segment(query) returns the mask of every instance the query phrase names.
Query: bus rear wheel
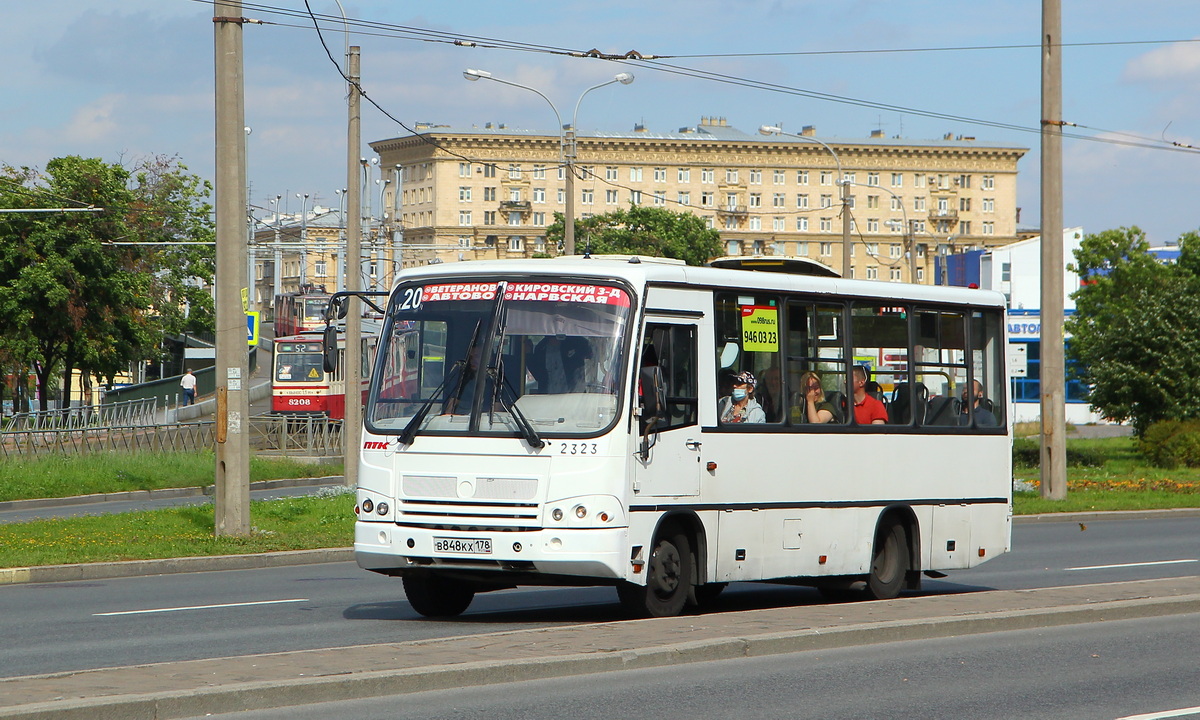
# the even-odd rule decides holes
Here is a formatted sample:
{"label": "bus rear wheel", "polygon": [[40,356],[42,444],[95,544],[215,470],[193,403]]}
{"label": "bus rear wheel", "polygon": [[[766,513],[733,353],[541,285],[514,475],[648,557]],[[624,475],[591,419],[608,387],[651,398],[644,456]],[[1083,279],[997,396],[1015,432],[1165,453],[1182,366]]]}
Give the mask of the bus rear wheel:
{"label": "bus rear wheel", "polygon": [[630,583],[623,583],[617,587],[618,596],[623,606],[632,614],[639,617],[668,617],[678,615],[688,600],[692,588],[694,564],[688,537],[681,532],[660,537],[651,553],[647,566],[647,584],[643,586]]}
{"label": "bus rear wheel", "polygon": [[871,569],[867,579],[866,588],[868,597],[875,599],[891,599],[897,597],[904,584],[909,567],[909,554],[906,531],[902,524],[893,520],[889,520],[882,524],[877,534],[872,555]]}
{"label": "bus rear wheel", "polygon": [[441,618],[458,616],[467,609],[475,596],[475,589],[465,582],[433,573],[405,574],[402,579],[404,591],[408,601],[415,611],[426,617]]}

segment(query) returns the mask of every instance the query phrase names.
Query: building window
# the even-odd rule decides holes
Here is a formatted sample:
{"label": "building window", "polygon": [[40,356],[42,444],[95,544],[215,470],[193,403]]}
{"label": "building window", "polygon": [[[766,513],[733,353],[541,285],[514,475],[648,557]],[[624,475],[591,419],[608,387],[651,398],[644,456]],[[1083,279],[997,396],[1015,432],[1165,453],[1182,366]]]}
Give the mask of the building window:
{"label": "building window", "polygon": [[993,198],[983,198],[981,202],[981,211],[984,213],[995,213],[995,202]]}
{"label": "building window", "polygon": [[986,236],[994,235],[994,223],[991,221],[982,221],[982,234]]}
{"label": "building window", "polygon": [[852,185],[856,184],[856,172],[845,172],[842,179],[846,183]]}
{"label": "building window", "polygon": [[819,207],[824,209],[832,207],[832,194],[821,194],[820,197],[820,202]]}
{"label": "building window", "polygon": [[971,176],[967,174],[960,174],[957,179],[958,187],[962,189],[969,189],[971,186]]}
{"label": "building window", "polygon": [[509,188],[509,200],[512,202],[521,202],[522,198],[521,188]]}
{"label": "building window", "polygon": [[875,233],[879,232],[879,218],[867,218],[867,232]]}
{"label": "building window", "polygon": [[657,206],[662,206],[666,204],[665,190],[658,190],[653,192],[653,204]]}
{"label": "building window", "polygon": [[677,181],[683,183],[690,182],[690,168],[678,168],[677,175]]}
{"label": "building window", "polygon": [[472,201],[472,188],[469,186],[459,186],[459,201]]}
{"label": "building window", "polygon": [[796,248],[795,252],[797,256],[807,257],[809,251],[808,244],[803,242],[797,242],[795,246]]}
{"label": "building window", "polygon": [[736,240],[729,240],[726,244],[726,255],[739,255],[741,251],[740,250],[740,243]]}
{"label": "building window", "polygon": [[701,183],[715,183],[715,170],[710,168],[706,168],[701,170]]}
{"label": "building window", "polygon": [[893,172],[891,175],[891,186],[895,188],[903,187],[903,173]]}
{"label": "building window", "polygon": [[809,185],[809,172],[806,170],[798,170],[796,173],[796,181],[798,185]]}
{"label": "building window", "polygon": [[774,193],[772,197],[772,207],[777,208],[781,208],[785,207],[785,195],[782,193]]}
{"label": "building window", "polygon": [[820,218],[819,229],[822,232],[832,232],[832,218]]}
{"label": "building window", "polygon": [[654,182],[666,182],[667,176],[667,172],[666,168],[656,167],[653,171],[653,176]]}
{"label": "building window", "polygon": [[866,273],[865,275],[866,279],[878,279],[878,268],[874,266],[870,266],[866,268]]}
{"label": "building window", "polygon": [[521,225],[521,212],[513,211],[508,213],[507,217],[507,221],[508,225],[513,226],[517,226]]}
{"label": "building window", "polygon": [[539,164],[534,166],[532,175],[533,179],[540,180],[546,180],[546,169],[544,165]]}
{"label": "building window", "polygon": [[878,243],[870,242],[872,243],[866,243],[866,251],[868,255],[873,256],[878,256]]}
{"label": "building window", "polygon": [[964,221],[959,222],[959,234],[964,235],[970,235],[972,230],[971,227],[971,221]]}
{"label": "building window", "polygon": [[826,242],[821,242],[819,250],[819,255],[823,257],[831,257],[833,253],[832,252],[832,243]]}
{"label": "building window", "polygon": [[891,211],[902,211],[902,199],[899,197],[891,197]]}
{"label": "building window", "polygon": [[715,200],[715,193],[711,192],[701,192],[701,207],[710,207],[714,206]]}
{"label": "building window", "polygon": [[737,211],[737,201],[738,197],[737,193],[726,193],[726,206],[727,210],[732,211]]}
{"label": "building window", "polygon": [[632,190],[630,193],[630,200],[631,204],[636,205],[640,205],[642,200],[642,194],[640,190]]}
{"label": "building window", "polygon": [[797,209],[809,209],[809,194],[797,194],[796,199],[796,205]]}
{"label": "building window", "polygon": [[[484,211],[484,225],[496,225],[496,211]],[[470,224],[469,220],[467,224]]]}
{"label": "building window", "polygon": [[833,176],[832,172],[828,171],[821,171],[820,176],[820,185],[827,186],[833,184]]}
{"label": "building window", "polygon": [[594,204],[594,190],[591,188],[584,188],[581,193],[581,204],[588,205]]}
{"label": "building window", "polygon": [[916,269],[917,275],[916,280],[918,283],[924,281],[924,268],[919,267]]}
{"label": "building window", "polygon": [[546,226],[546,216],[545,212],[534,212],[532,215],[533,225],[538,226]]}
{"label": "building window", "polygon": [[317,260],[314,264],[314,274],[319,277],[325,277],[328,275],[327,268],[327,261],[323,260]]}
{"label": "building window", "polygon": [[459,170],[459,177],[467,178],[471,177],[471,162],[461,162],[458,164]]}
{"label": "building window", "polygon": [[902,257],[902,250],[901,245],[896,243],[889,244],[889,257],[894,258],[898,258]]}
{"label": "building window", "polygon": [[777,185],[781,185],[785,184],[785,179],[786,175],[784,170],[773,170],[773,184]]}
{"label": "building window", "polygon": [[521,170],[519,164],[510,164],[508,171],[508,175],[509,179],[521,179]]}
{"label": "building window", "polygon": [[565,203],[565,188],[557,188],[557,204],[562,205]]}
{"label": "building window", "polygon": [[869,172],[867,176],[867,185],[870,186],[876,187],[880,185],[880,173],[876,172]]}
{"label": "building window", "polygon": [[540,204],[544,204],[546,201],[546,193],[545,188],[534,188],[532,194],[532,198],[534,203]]}
{"label": "building window", "polygon": [[461,210],[459,213],[459,226],[470,226],[472,223],[472,212],[469,210]]}
{"label": "building window", "polygon": [[762,222],[760,216],[751,216],[749,219],[749,230],[756,231],[761,231],[762,227]]}
{"label": "building window", "polygon": [[809,230],[809,222],[807,217],[802,216],[796,218],[796,230],[799,231],[805,232]]}
{"label": "building window", "polygon": [[913,198],[913,209],[916,211],[926,211],[926,196],[918,196]]}
{"label": "building window", "polygon": [[902,277],[900,268],[896,267],[892,267],[889,272],[890,278],[893,281],[901,281]]}
{"label": "building window", "polygon": [[565,166],[557,166],[557,180],[565,180],[566,176],[566,171]]}
{"label": "building window", "polygon": [[772,223],[772,227],[773,231],[777,232],[781,232],[786,230],[786,219],[782,217],[774,217]]}
{"label": "building window", "polygon": [[867,195],[867,209],[879,209],[879,195]]}
{"label": "building window", "polygon": [[725,217],[725,229],[729,230],[733,230],[737,229],[737,220],[736,216],[730,215]]}
{"label": "building window", "polygon": [[926,224],[924,220],[911,220],[912,232],[915,234],[924,233],[926,230]]}
{"label": "building window", "polygon": [[605,193],[606,203],[610,205],[614,205],[618,204],[619,200],[618,195],[618,190],[614,189],[606,189]]}
{"label": "building window", "polygon": [[969,212],[971,209],[971,198],[967,198],[959,198],[959,212]]}
{"label": "building window", "polygon": [[605,174],[606,180],[615,181],[619,179],[618,172],[619,168],[615,166],[607,166],[605,170]]}
{"label": "building window", "polygon": [[497,193],[497,188],[493,187],[484,187],[483,190],[483,200],[486,202],[492,202],[496,201]]}
{"label": "building window", "polygon": [[725,182],[731,184],[735,184],[739,182],[739,171],[736,169],[726,169],[725,174]]}
{"label": "building window", "polygon": [[678,204],[685,206],[690,205],[690,192],[686,191],[680,191],[677,196]]}
{"label": "building window", "polygon": [[643,168],[639,167],[631,167],[630,169],[629,180],[635,182],[641,182],[643,179]]}
{"label": "building window", "polygon": [[995,179],[994,175],[982,175],[981,188],[985,190],[993,190],[995,187]]}
{"label": "building window", "polygon": [[915,173],[913,177],[913,186],[916,188],[924,188],[926,185],[926,175],[922,173]]}
{"label": "building window", "polygon": [[762,207],[762,193],[749,193],[749,207],[754,208],[758,208]]}
{"label": "building window", "polygon": [[522,236],[509,236],[508,241],[508,247],[509,251],[519,252],[522,251]]}
{"label": "building window", "polygon": [[753,169],[749,171],[749,180],[750,184],[755,184],[762,185],[762,171],[759,169]]}

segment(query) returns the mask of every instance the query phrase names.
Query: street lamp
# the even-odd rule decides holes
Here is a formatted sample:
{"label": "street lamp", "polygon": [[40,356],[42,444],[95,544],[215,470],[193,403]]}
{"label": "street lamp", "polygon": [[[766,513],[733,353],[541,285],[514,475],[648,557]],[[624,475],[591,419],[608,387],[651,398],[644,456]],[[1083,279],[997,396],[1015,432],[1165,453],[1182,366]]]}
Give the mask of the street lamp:
{"label": "street lamp", "polygon": [[308,217],[307,206],[307,202],[310,196],[308,193],[296,193],[296,197],[302,199],[301,218],[301,249],[300,247],[301,263],[299,277],[299,288],[301,291],[306,283],[307,273],[307,250],[308,246],[307,233],[307,223]]}
{"label": "street lamp", "polygon": [[836,152],[824,142],[814,137],[785,132],[778,126],[763,125],[759,129],[760,134],[767,136],[776,135],[784,135],[804,141],[813,142],[822,146],[832,155],[838,170],[838,183],[841,187],[842,213],[842,263],[843,277],[848,277],[851,270],[851,219],[849,211],[849,184],[845,181],[840,160]]}
{"label": "street lamp", "polygon": [[627,85],[633,82],[635,78],[631,73],[624,72],[616,74],[612,79],[588,88],[581,93],[577,101],[569,128],[564,129],[560,114],[552,101],[540,91],[532,87],[494,77],[490,72],[469,68],[463,71],[463,77],[472,82],[485,79],[530,91],[543,98],[550,106],[558,122],[560,141],[560,157],[566,169],[565,178],[566,203],[564,216],[564,254],[569,255],[575,254],[574,225],[575,216],[574,199],[574,164],[576,157],[576,138],[575,131],[578,112],[583,99],[591,91],[616,83]]}

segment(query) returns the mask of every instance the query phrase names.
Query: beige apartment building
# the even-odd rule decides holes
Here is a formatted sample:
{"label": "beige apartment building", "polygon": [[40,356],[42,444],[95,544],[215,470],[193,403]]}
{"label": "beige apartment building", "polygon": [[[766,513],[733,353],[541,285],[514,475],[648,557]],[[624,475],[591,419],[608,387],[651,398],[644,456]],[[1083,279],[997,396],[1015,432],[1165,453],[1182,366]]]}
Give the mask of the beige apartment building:
{"label": "beige apartment building", "polygon": [[[639,126],[627,133],[591,132],[576,138],[575,214],[579,219],[637,204],[695,213],[719,232],[727,255],[803,256],[842,271],[841,179],[848,183],[853,278],[909,281],[909,251],[916,253],[917,282],[933,281],[933,255],[1002,246],[1017,239],[1016,165],[1027,149],[959,136],[923,141],[883,137],[881,132],[859,140],[821,137],[809,126],[797,135],[752,135],[729,126],[723,118],[703,118],[699,125],[659,134]],[[418,134],[370,143],[379,156],[381,196],[403,265],[558,253],[546,242],[545,229],[566,207],[564,141],[559,136],[490,125],[465,129],[419,124]],[[577,237],[577,251],[583,252],[586,239]]]}

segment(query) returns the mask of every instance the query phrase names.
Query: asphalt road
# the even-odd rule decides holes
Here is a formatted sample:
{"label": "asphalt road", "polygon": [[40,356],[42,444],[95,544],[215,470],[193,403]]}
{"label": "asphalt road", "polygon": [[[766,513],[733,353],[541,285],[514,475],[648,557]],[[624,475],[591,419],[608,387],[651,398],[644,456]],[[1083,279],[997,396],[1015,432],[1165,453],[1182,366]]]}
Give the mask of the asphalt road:
{"label": "asphalt road", "polygon": [[[453,621],[435,622],[421,618],[405,602],[399,581],[363,571],[348,562],[248,570],[178,574],[91,581],[0,586],[0,678],[91,668],[501,632],[508,630],[619,620],[622,616],[613,591],[607,588],[529,588],[480,595],[465,615]],[[923,594],[946,594],[991,589],[1007,590],[1196,575],[1200,567],[1200,517],[1163,519],[1089,521],[1083,530],[1078,522],[1019,523],[1014,529],[1014,552],[940,581],[927,580]],[[822,603],[818,595],[809,589],[759,584],[737,584],[719,598],[708,612]]]}
{"label": "asphalt road", "polygon": [[910,717],[926,720],[994,719],[1113,720],[1155,712],[1152,717],[1200,717],[1194,651],[1200,641],[1200,615],[1178,616],[1075,625],[1050,629],[999,632],[951,638],[865,645],[856,647],[477,687],[210,716],[230,720],[416,720],[420,719],[557,720],[607,720],[647,716],[658,720],[819,718],[823,720]]}

